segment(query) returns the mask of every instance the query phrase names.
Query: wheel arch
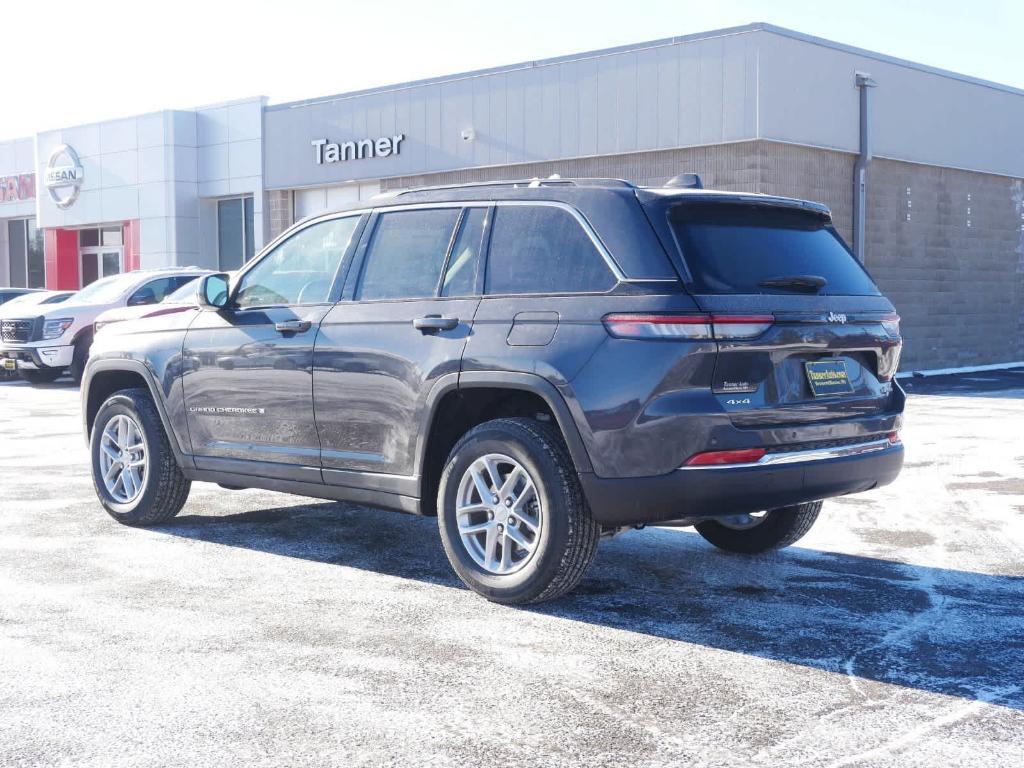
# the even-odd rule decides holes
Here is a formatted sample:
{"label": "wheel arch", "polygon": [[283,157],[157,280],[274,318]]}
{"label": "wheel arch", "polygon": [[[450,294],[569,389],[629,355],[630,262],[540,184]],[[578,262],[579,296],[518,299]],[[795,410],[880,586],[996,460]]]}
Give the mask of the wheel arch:
{"label": "wheel arch", "polygon": [[[537,374],[505,371],[448,374],[438,379],[428,395],[419,429],[414,473],[418,480],[418,488],[423,514],[433,514],[437,483],[444,460],[455,441],[469,428],[482,421],[504,415],[524,415],[531,410],[549,415],[564,439],[577,473],[592,472],[590,459],[577,426],[563,397],[551,383]],[[472,416],[455,426],[446,428],[446,416],[451,416],[453,407],[478,392],[486,398],[486,404],[477,403]]]}
{"label": "wheel arch", "polygon": [[91,361],[86,371],[81,384],[81,399],[84,434],[88,442],[97,415],[103,403],[113,393],[126,388],[143,388],[148,390],[157,410],[169,442],[179,466],[187,466],[184,452],[178,442],[177,436],[166,410],[165,403],[153,373],[143,362],[135,360],[118,359]]}

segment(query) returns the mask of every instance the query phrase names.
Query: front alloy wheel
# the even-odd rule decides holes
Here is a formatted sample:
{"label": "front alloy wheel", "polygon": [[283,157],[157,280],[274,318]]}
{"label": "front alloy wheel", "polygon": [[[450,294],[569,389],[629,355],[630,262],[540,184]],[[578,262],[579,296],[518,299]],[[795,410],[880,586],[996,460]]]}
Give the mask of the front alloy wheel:
{"label": "front alloy wheel", "polygon": [[147,472],[147,455],[145,439],[140,426],[129,416],[119,413],[109,420],[103,431],[100,443],[100,466],[103,482],[108,492],[118,503],[127,504],[134,500],[142,492]]}
{"label": "front alloy wheel", "polygon": [[182,473],[177,463],[156,407],[148,390],[134,387],[116,392],[105,401],[97,413],[90,436],[93,482],[99,500],[108,513],[120,522],[137,526],[152,525],[164,522],[175,516],[187,500],[191,482]]}

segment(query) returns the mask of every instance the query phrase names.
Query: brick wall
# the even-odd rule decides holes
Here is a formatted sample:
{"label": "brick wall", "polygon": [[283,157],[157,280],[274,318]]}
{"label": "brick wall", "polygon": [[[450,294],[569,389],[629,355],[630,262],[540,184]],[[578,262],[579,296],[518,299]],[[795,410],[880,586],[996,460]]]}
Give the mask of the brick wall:
{"label": "brick wall", "polygon": [[1021,214],[1013,195],[1022,182],[998,176],[877,159],[871,166],[868,199],[866,264],[902,315],[906,341],[904,369],[966,366],[1024,360],[1024,338],[1020,326],[1024,305],[1024,272],[1021,268]]}
{"label": "brick wall", "polygon": [[[905,343],[902,370],[955,367],[1024,360],[1024,182],[1005,177],[875,158],[868,173],[866,265],[902,315]],[[723,145],[546,162],[387,179],[382,182],[382,190],[415,186],[515,178],[545,177],[555,172],[565,177],[607,176],[627,179],[643,185],[660,185],[679,172],[699,172],[708,188],[786,195],[825,202],[832,209],[836,227],[847,240],[851,239],[853,154],[765,141],[754,141]]]}

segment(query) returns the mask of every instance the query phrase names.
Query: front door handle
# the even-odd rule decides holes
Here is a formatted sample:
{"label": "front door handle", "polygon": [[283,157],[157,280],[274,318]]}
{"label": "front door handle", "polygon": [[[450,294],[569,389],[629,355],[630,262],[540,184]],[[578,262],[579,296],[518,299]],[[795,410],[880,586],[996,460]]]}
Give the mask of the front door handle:
{"label": "front door handle", "polygon": [[423,317],[415,318],[413,324],[415,328],[426,334],[444,330],[453,330],[458,324],[460,319],[452,317],[445,317],[438,315],[428,315]]}
{"label": "front door handle", "polygon": [[311,327],[311,321],[305,320],[289,320],[275,323],[275,328],[278,332],[285,333],[298,333],[308,331]]}

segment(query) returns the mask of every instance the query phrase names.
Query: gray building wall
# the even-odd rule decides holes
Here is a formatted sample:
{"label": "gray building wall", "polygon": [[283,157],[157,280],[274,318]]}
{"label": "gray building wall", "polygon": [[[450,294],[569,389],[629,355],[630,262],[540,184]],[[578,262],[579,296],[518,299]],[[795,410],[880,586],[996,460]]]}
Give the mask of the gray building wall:
{"label": "gray building wall", "polygon": [[[902,370],[945,368],[1024,360],[1024,181],[998,176],[881,159],[874,161],[869,172],[867,267],[900,312],[905,340]],[[547,176],[555,172],[566,177],[608,176],[629,179],[644,185],[660,185],[681,171],[698,171],[709,188],[785,195],[821,201],[832,207],[836,227],[848,241],[851,235],[853,154],[765,141],[754,141],[715,146],[545,162],[392,178],[381,182],[384,190],[414,186]]]}
{"label": "gray building wall", "polygon": [[[859,141],[856,72],[869,72],[879,85],[872,93],[875,160],[869,172],[866,263],[903,315],[906,344],[904,368],[942,368],[1024,360],[1024,224],[1022,220],[1024,161],[1018,139],[1024,129],[1024,91],[762,24],[740,27],[267,107],[265,118],[265,188],[285,191],[379,178],[383,189],[452,182],[548,176],[610,176],[656,186],[682,171],[698,171],[709,188],[796,196],[828,203],[840,233],[851,241],[853,167]],[[311,140],[348,141],[400,134],[405,136],[400,154],[316,165]],[[283,199],[271,229],[287,222]]]}
{"label": "gray building wall", "polygon": [[[875,153],[884,157],[1019,177],[1024,176],[1024,155],[1018,147],[1024,124],[1024,91],[979,80],[763,24],[753,25],[661,40],[268,107],[265,114],[265,187],[285,189],[468,168],[701,146],[760,139],[854,152],[858,149],[858,95],[854,84],[857,71],[868,71],[880,85],[874,92]],[[317,165],[311,141],[321,139],[341,142],[404,134],[399,154]]]}

